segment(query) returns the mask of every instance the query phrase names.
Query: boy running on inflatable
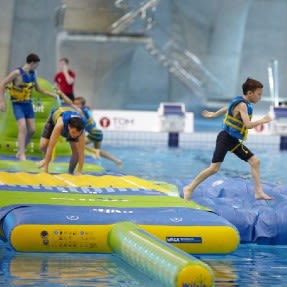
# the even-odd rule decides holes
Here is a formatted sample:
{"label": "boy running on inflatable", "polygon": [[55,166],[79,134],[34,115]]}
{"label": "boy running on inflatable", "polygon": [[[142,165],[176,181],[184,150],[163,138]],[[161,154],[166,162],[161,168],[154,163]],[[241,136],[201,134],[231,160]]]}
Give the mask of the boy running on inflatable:
{"label": "boy running on inflatable", "polygon": [[260,161],[243,143],[247,136],[248,130],[269,122],[273,119],[267,114],[257,121],[252,121],[253,105],[260,101],[263,90],[263,86],[261,82],[250,78],[248,78],[242,85],[243,95],[236,97],[230,102],[228,107],[225,106],[215,112],[203,110],[202,115],[207,118],[214,118],[219,116],[225,114],[223,129],[217,136],[216,145],[211,164],[207,168],[203,170],[194,178],[192,182],[184,187],[184,199],[189,200],[195,188],[202,182],[210,176],[216,173],[220,168],[228,151],[234,153],[237,157],[246,162],[249,163],[255,186],[255,199],[262,200],[271,200],[272,198],[263,191],[260,180]]}

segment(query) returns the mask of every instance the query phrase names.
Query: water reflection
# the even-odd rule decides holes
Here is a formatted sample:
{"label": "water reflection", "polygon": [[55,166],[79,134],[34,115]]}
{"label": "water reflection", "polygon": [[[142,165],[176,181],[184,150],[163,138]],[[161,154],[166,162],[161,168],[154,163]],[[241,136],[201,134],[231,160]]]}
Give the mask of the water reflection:
{"label": "water reflection", "polygon": [[213,270],[216,278],[216,287],[254,287],[285,286],[287,279],[287,259],[285,255],[287,252],[287,246],[264,246],[247,244],[249,245],[240,245],[238,249],[232,254],[224,256],[202,256],[201,259],[207,263]]}
{"label": "water reflection", "polygon": [[96,254],[27,254],[15,253],[1,248],[1,267],[0,286],[74,286],[95,286],[99,287],[128,286],[141,286],[143,287],[158,286],[158,284],[152,281],[144,275],[127,264],[117,257],[112,255]]}
{"label": "water reflection", "polygon": [[[150,279],[142,273],[128,265],[115,255],[95,254],[31,254],[15,253],[7,249],[0,245],[0,257],[1,263],[0,286],[41,286],[46,287],[77,286],[86,287],[90,286],[105,287],[132,287],[136,286],[147,287],[163,287],[158,283]],[[285,255],[287,252],[287,246],[269,246],[247,245],[241,245],[233,254],[221,256],[209,255],[200,256],[200,259],[206,263],[213,269],[215,276],[215,287],[256,287],[285,286],[287,279],[287,259]]]}

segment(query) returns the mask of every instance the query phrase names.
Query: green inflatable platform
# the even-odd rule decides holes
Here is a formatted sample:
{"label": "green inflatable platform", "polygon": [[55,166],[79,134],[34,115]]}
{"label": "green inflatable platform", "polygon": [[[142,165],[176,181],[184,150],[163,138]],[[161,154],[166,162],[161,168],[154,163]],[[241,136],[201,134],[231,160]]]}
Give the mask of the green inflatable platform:
{"label": "green inflatable platform", "polygon": [[[27,146],[26,153],[27,156],[35,156],[40,157],[41,153],[39,147],[39,140],[45,123],[52,109],[59,106],[59,102],[51,97],[41,94],[34,89],[32,92],[32,98],[35,115],[36,131],[29,145]],[[17,151],[17,139],[18,129],[16,120],[13,114],[12,105],[10,99],[9,93],[7,90],[6,95],[7,111],[0,113],[0,133],[1,137],[0,148],[0,155],[15,155]],[[62,144],[57,144],[56,149],[56,155],[60,154],[61,156],[70,155],[70,148],[63,138],[61,138]],[[38,78],[39,85],[43,88],[49,91],[53,91],[54,88],[53,85],[46,80],[42,78]]]}

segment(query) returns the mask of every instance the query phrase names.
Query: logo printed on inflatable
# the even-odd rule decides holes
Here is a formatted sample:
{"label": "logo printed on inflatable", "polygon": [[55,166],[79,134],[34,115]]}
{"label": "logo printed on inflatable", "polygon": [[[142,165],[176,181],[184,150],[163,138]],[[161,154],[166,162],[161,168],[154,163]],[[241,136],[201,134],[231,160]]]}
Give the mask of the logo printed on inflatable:
{"label": "logo printed on inflatable", "polygon": [[38,105],[33,104],[33,109],[35,113],[44,113],[45,112],[44,105],[42,104],[36,104]]}
{"label": "logo printed on inflatable", "polygon": [[123,214],[131,214],[135,212],[132,210],[126,210],[112,209],[106,208],[108,209],[102,208],[93,208],[92,210],[95,212],[101,213],[114,214],[112,213]]}
{"label": "logo printed on inflatable", "polygon": [[75,221],[79,220],[79,216],[75,215],[69,215],[71,216],[66,216],[67,219],[71,221]]}
{"label": "logo printed on inflatable", "polygon": [[200,237],[166,237],[166,241],[169,243],[202,243],[202,238]]}
{"label": "logo printed on inflatable", "polygon": [[171,222],[180,222],[184,219],[181,217],[172,217],[174,218],[169,218]]}

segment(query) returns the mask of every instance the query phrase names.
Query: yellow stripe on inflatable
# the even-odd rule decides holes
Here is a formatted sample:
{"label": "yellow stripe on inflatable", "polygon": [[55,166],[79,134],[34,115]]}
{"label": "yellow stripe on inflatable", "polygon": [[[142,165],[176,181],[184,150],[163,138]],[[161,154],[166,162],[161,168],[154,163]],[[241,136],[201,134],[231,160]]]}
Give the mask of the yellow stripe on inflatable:
{"label": "yellow stripe on inflatable", "polygon": [[75,176],[68,174],[55,174],[41,173],[37,174],[22,172],[8,173],[10,172],[0,172],[0,184],[15,185],[13,184],[22,185],[38,186],[41,185],[48,186],[52,186],[59,187],[57,186],[70,187],[83,187],[106,188],[129,188],[146,189],[169,193],[169,189],[168,188],[150,181],[135,177],[136,176],[124,176],[102,175],[94,176],[96,175],[85,175]]}

